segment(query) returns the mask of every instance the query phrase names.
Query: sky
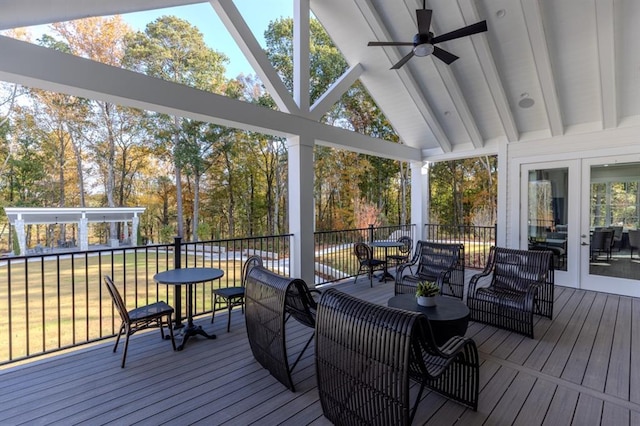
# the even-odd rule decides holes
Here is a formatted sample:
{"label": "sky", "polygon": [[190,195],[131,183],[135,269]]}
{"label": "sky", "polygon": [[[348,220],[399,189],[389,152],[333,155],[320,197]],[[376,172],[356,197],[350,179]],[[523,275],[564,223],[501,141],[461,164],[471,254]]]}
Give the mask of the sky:
{"label": "sky", "polygon": [[[246,75],[255,73],[209,3],[194,4],[193,5],[122,15],[123,19],[135,30],[144,31],[145,25],[161,16],[168,15],[174,15],[185,19],[195,26],[203,33],[206,43],[215,50],[223,53],[231,60],[226,65],[226,78],[235,78],[241,73]],[[234,0],[234,3],[249,26],[260,44],[265,48],[264,32],[270,22],[281,17],[291,17],[293,13],[293,0]]]}

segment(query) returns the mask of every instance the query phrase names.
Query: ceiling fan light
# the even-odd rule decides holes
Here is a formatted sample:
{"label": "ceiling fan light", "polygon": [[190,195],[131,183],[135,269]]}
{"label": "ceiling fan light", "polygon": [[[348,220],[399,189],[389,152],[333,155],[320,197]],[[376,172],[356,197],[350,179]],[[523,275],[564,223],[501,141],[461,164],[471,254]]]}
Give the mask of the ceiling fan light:
{"label": "ceiling fan light", "polygon": [[427,56],[433,53],[434,49],[433,45],[429,43],[422,43],[424,44],[419,44],[415,46],[413,50],[416,57],[417,56],[422,57]]}

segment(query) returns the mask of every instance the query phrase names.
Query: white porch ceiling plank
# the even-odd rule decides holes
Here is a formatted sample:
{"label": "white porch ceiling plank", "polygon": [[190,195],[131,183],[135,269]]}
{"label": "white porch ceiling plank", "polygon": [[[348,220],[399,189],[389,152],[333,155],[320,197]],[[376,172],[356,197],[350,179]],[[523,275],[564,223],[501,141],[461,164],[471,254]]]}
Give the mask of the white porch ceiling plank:
{"label": "white porch ceiling plank", "polygon": [[[450,152],[452,149],[452,144],[442,127],[435,118],[433,110],[413,77],[408,70],[408,67],[403,67],[395,71],[407,89],[408,92],[435,137],[438,144],[444,152]],[[372,5],[370,0],[355,0],[356,4],[362,13],[365,19],[378,40],[392,40],[389,32],[385,27],[379,15]],[[396,47],[385,47],[384,50],[389,60],[389,68],[403,57]]]}
{"label": "white porch ceiling plank", "polygon": [[539,0],[522,0],[522,6],[534,58],[534,60],[544,99],[551,133],[554,136],[562,135],[564,131],[563,121],[559,104],[555,81],[550,61],[548,48],[542,21],[542,17],[540,9]]}
{"label": "white porch ceiling plank", "polygon": [[419,149],[374,138],[347,130],[319,123],[308,119],[207,92],[92,61],[0,35],[0,49],[4,59],[0,62],[0,80],[23,85],[151,111],[195,119],[241,129],[281,136],[311,135],[319,143],[392,159],[407,161],[421,161],[421,153]]}
{"label": "white porch ceiling plank", "polygon": [[250,64],[261,80],[281,111],[292,113],[300,113],[300,110],[289,92],[268,59],[265,53],[241,15],[232,0],[211,0],[210,3]]}
{"label": "white porch ceiling plank", "polygon": [[[517,141],[519,138],[519,133],[512,113],[510,108],[505,89],[502,83],[494,60],[491,53],[489,45],[486,38],[470,38],[476,50],[478,59],[483,70],[487,85],[489,86],[494,102],[503,125],[504,131],[508,141]],[[475,4],[470,0],[459,0],[459,5],[467,25],[481,20],[477,11]]]}
{"label": "white porch ceiling plank", "polygon": [[310,118],[317,121],[325,114],[358,79],[365,69],[358,63],[350,68],[332,84],[318,100],[314,104],[311,108]]}
{"label": "white porch ceiling plank", "polygon": [[304,115],[308,115],[310,108],[310,17],[309,0],[294,0],[294,8],[293,17],[294,21],[293,52],[293,63],[294,67],[293,71],[294,99],[298,106],[300,112]]}
{"label": "white porch ceiling plank", "polygon": [[438,60],[434,60],[434,63],[443,82],[448,91],[455,106],[457,113],[461,119],[464,126],[475,148],[481,148],[484,143],[483,139],[473,116],[458,84],[449,66]]}
{"label": "white porch ceiling plank", "polygon": [[169,7],[203,3],[202,0],[112,0],[107,1],[101,0],[50,0],[46,1],[38,0],[0,0],[0,30],[66,21],[89,17],[114,15]]}
{"label": "white porch ceiling plank", "polygon": [[[473,144],[474,148],[480,148],[484,145],[484,141],[475,120],[465,99],[458,83],[452,71],[450,66],[439,60],[434,59],[433,62],[438,73],[455,107],[457,113]],[[435,24],[437,21],[432,20],[431,25],[434,34],[443,34],[442,28]]]}
{"label": "white porch ceiling plank", "polygon": [[602,114],[603,128],[607,129],[617,127],[618,123],[617,91],[615,35],[614,30],[615,25],[614,6],[614,0],[598,0],[595,5],[596,7],[596,17],[601,90],[602,102]]}

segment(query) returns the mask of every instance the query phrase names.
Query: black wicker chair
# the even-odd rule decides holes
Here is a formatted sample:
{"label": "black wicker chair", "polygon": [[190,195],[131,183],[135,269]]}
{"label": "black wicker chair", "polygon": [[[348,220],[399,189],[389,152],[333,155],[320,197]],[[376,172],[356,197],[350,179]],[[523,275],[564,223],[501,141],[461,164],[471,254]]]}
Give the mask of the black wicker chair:
{"label": "black wicker chair", "polygon": [[255,255],[249,257],[242,266],[241,275],[241,286],[237,286],[220,288],[214,288],[212,291],[212,312],[211,323],[214,322],[216,307],[226,302],[228,313],[227,333],[230,331],[231,312],[233,307],[240,306],[244,314],[245,281],[247,268],[253,266],[258,265],[262,266],[262,260],[259,256]]}
{"label": "black wicker chair", "polygon": [[398,254],[387,255],[387,262],[392,261],[397,266],[408,261],[409,255],[410,255],[413,243],[412,239],[408,236],[402,236],[396,241],[403,244],[398,250]]}
{"label": "black wicker chair", "polygon": [[371,287],[372,287],[373,277],[373,272],[382,268],[386,265],[385,260],[377,259],[373,257],[373,249],[367,244],[362,242],[354,243],[354,251],[359,263],[359,269],[353,282],[356,282],[359,275],[363,269],[367,271]]}
{"label": "black wicker chair", "polygon": [[[549,251],[534,250],[532,251],[492,247],[486,267],[482,273],[474,275],[469,284],[467,303],[470,310],[471,320],[489,324],[534,338],[533,313],[551,317],[553,312],[554,283],[552,261],[553,254]],[[488,287],[480,286],[489,281]]]}
{"label": "black wicker chair", "polygon": [[[332,422],[338,425],[368,424],[373,425],[407,425],[411,423],[426,386],[446,397],[477,410],[479,387],[479,360],[476,346],[473,340],[457,336],[452,338],[440,347],[435,345],[428,318],[422,314],[377,305],[351,296],[334,289],[328,289],[319,302],[316,331],[316,371],[319,395],[324,415]],[[412,404],[410,400],[410,378],[421,385]]]}
{"label": "black wicker chair", "polygon": [[[464,245],[460,244],[448,244],[419,241],[417,247],[418,256],[414,256],[412,262],[399,265],[396,271],[395,294],[415,294],[417,283],[425,280],[437,282],[441,290],[441,294],[456,297],[462,299],[464,291],[464,272],[465,268]],[[411,273],[411,268],[417,265],[417,271],[415,275]],[[404,270],[408,270],[408,275]]]}
{"label": "black wicker chair", "polygon": [[245,285],[245,316],[248,338],[252,352],[257,361],[272,374],[275,378],[292,391],[295,391],[291,374],[312,340],[313,333],[291,367],[289,365],[286,343],[285,323],[291,317],[311,328],[315,328],[316,303],[313,297],[314,290],[309,290],[304,280],[285,277],[268,270],[260,265],[252,265],[247,270]]}
{"label": "black wicker chair", "polygon": [[[162,339],[165,338],[163,326],[166,324],[168,329],[173,349],[175,352],[176,348],[171,320],[174,312],[173,308],[164,302],[160,301],[149,305],[139,307],[128,311],[118,290],[110,276],[104,275],[104,281],[111,296],[114,304],[121,318],[122,322],[112,352],[116,352],[121,335],[125,334],[125,342],[122,359],[121,367],[124,368],[127,354],[129,339],[131,335],[138,331],[153,327],[159,327]],[[166,323],[162,320],[166,317]]]}

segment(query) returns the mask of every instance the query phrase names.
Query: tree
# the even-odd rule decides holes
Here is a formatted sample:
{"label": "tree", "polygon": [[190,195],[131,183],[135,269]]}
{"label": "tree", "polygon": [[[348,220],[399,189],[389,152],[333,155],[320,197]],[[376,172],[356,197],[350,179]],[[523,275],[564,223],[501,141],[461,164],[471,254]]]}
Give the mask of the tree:
{"label": "tree", "polygon": [[[203,36],[198,29],[186,21],[173,16],[163,16],[148,24],[143,32],[137,32],[126,37],[125,66],[148,75],[183,84],[203,90],[213,91],[223,83],[225,56],[206,46]],[[189,131],[189,122],[177,116],[171,119],[165,115],[160,114],[155,116],[157,120],[166,123],[160,127],[167,131],[168,121],[172,123],[173,130],[171,139],[173,143],[172,156],[174,164],[177,196],[178,236],[184,236],[184,216],[182,186],[182,167],[186,164],[192,164],[200,160],[186,154],[198,151],[189,148],[183,149],[181,145]],[[195,143],[199,138],[190,138]],[[162,140],[167,140],[165,134]]]}
{"label": "tree", "polygon": [[[356,210],[356,200],[363,198],[368,202],[373,202],[388,217],[406,218],[406,214],[399,213],[396,201],[398,191],[397,186],[401,179],[398,163],[391,160],[359,155],[351,152],[343,154],[336,150],[324,147],[315,147],[316,165],[315,176],[316,228],[321,229],[354,225]],[[398,138],[391,126],[360,82],[356,82],[321,120],[326,123],[349,128],[360,133],[397,142]],[[313,104],[348,68],[346,62],[318,21],[313,18],[310,22],[310,99]],[[265,34],[267,54],[286,86],[291,90],[293,86],[293,19],[282,18],[271,22]],[[336,170],[345,175],[345,180],[336,180]]]}

